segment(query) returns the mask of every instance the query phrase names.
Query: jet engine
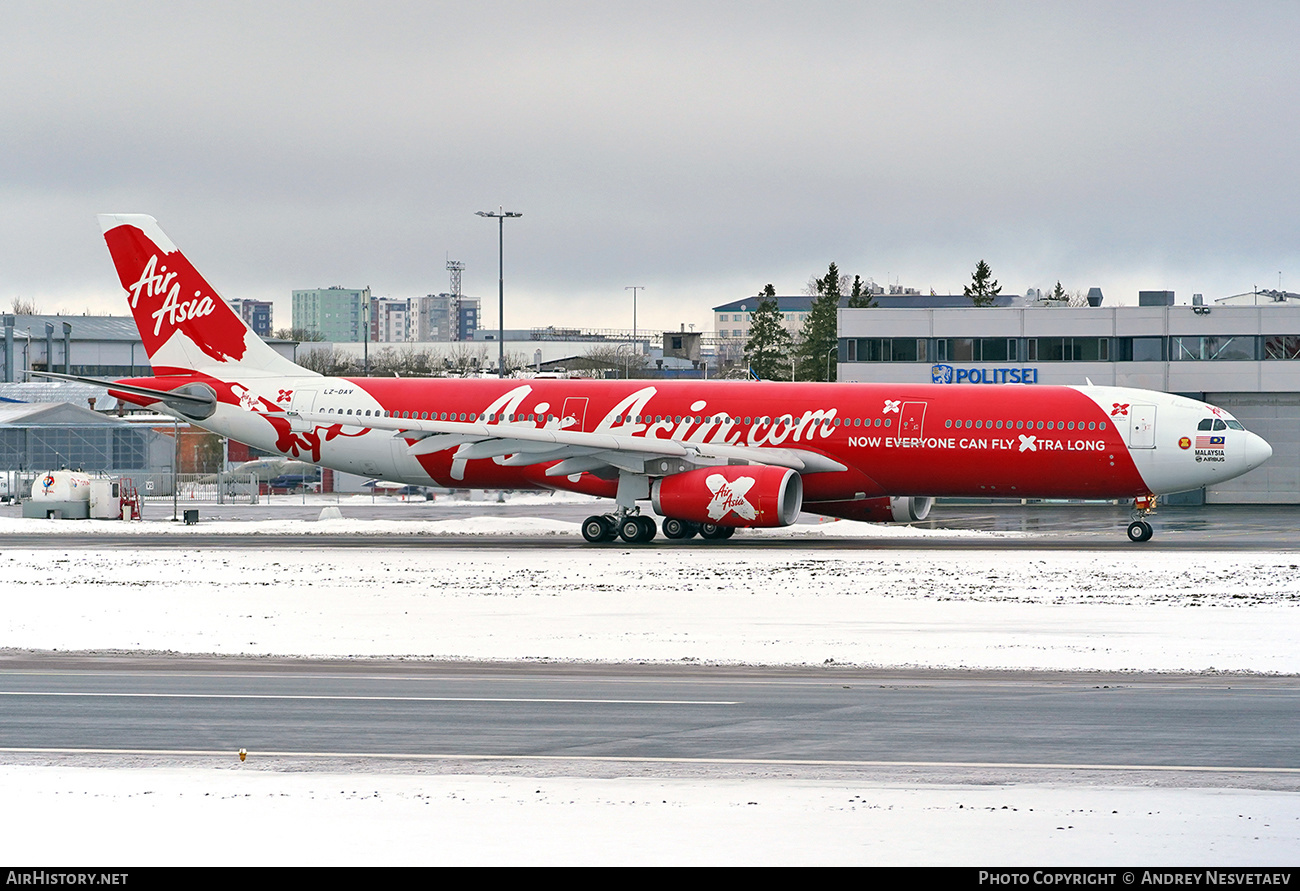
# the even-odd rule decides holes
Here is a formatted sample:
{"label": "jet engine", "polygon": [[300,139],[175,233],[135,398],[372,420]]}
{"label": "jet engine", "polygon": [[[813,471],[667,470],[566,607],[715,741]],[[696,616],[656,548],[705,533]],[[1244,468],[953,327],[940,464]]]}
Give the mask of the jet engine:
{"label": "jet engine", "polygon": [[663,516],[704,524],[728,527],[783,527],[794,522],[802,506],[803,489],[801,477],[795,470],[771,466],[730,465],[702,468],[658,479],[653,482],[651,496],[654,509]]}
{"label": "jet engine", "polygon": [[852,501],[820,502],[809,506],[810,511],[820,514],[854,520],[883,523],[907,523],[923,520],[928,516],[934,501],[932,497],[914,497],[886,496]]}

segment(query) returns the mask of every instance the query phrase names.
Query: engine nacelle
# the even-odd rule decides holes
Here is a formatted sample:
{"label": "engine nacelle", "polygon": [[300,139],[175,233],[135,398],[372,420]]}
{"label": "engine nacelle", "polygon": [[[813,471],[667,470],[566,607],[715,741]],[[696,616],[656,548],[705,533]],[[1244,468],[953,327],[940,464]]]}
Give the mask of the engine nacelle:
{"label": "engine nacelle", "polygon": [[887,496],[853,501],[821,502],[811,505],[810,510],[815,513],[847,519],[883,523],[908,523],[923,520],[927,517],[934,502],[932,497],[911,497]]}
{"label": "engine nacelle", "polygon": [[744,466],[728,465],[685,472],[654,480],[650,494],[654,508],[661,515],[694,522],[733,527],[774,527],[790,525],[797,518],[802,506],[803,489],[801,477],[794,470],[770,466]]}

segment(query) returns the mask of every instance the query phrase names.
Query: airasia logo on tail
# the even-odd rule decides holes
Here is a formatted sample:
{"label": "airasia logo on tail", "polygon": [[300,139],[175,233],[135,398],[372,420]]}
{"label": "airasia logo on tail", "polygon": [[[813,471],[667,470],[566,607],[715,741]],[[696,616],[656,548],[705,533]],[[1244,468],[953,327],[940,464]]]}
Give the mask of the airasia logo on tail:
{"label": "airasia logo on tail", "polygon": [[222,300],[179,250],[168,251],[156,243],[137,225],[122,224],[105,231],[105,238],[147,352],[151,357],[178,332],[183,334],[206,355],[220,363],[243,360],[247,349],[244,324]]}
{"label": "airasia logo on tail", "polygon": [[170,327],[174,328],[184,321],[209,315],[215,310],[215,304],[211,297],[195,291],[193,300],[182,300],[180,296],[180,285],[174,281],[180,273],[167,271],[167,266],[158,266],[158,255],[153,254],[142,271],[139,280],[128,287],[131,309],[135,311],[142,291],[152,298],[165,293],[165,299],[160,308],[151,314],[154,321],[153,334],[158,337],[165,316]]}

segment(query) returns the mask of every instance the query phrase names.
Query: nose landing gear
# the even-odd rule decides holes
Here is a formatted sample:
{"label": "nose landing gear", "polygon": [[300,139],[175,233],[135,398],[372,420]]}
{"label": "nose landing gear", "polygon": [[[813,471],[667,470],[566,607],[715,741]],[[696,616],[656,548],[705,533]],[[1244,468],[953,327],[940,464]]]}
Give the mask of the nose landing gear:
{"label": "nose landing gear", "polygon": [[1135,498],[1132,516],[1132,521],[1127,528],[1127,534],[1130,541],[1137,543],[1149,541],[1153,536],[1153,527],[1146,521],[1146,517],[1155,512],[1157,496],[1153,495]]}

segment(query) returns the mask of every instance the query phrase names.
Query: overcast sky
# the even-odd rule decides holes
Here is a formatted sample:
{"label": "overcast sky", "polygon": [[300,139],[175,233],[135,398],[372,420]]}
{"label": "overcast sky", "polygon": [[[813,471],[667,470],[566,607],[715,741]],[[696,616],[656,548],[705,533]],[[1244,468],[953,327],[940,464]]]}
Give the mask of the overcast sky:
{"label": "overcast sky", "polygon": [[45,1],[0,8],[0,303],[33,298],[47,311],[121,313],[125,306],[96,223],[96,212],[149,212],[226,297],[276,299],[276,326],[290,324],[289,291],[337,284],[402,298],[447,290],[446,258],[465,262],[464,291],[485,301],[484,324],[496,327],[497,224],[474,213],[499,207],[524,214],[505,229],[507,326],[631,327],[630,285],[644,285],[637,307],[640,327],[711,326],[710,307],[774,286],[795,294],[834,260],[845,274],[949,293],[967,283],[977,260],[986,259],[1005,290],[1102,287],[1108,302],[1135,303],[1137,289],[1176,289],[1180,303],[1279,285],[1300,292],[1300,126],[1300,3],[964,3],[533,3],[62,3]]}

